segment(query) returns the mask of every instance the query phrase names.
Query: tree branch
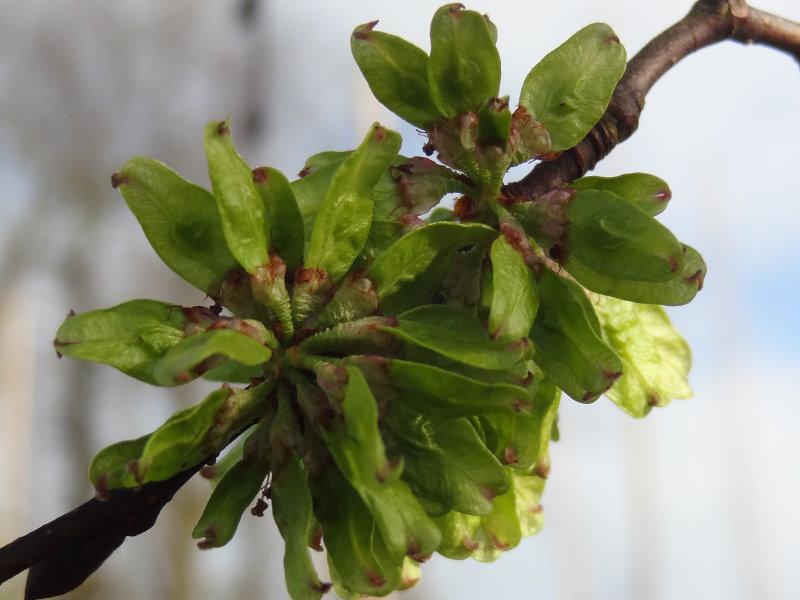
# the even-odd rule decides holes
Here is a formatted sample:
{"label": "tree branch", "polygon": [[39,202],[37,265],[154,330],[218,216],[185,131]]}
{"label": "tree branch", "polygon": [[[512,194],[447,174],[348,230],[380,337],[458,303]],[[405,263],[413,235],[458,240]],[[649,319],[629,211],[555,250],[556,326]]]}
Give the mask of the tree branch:
{"label": "tree branch", "polygon": [[744,0],[699,0],[685,17],[656,37],[629,61],[626,71],[616,88],[606,113],[584,139],[574,148],[564,152],[554,160],[540,163],[521,180],[503,187],[503,196],[509,202],[533,199],[573,181],[588,172],[618,144],[626,140],[636,131],[647,93],[666,72],[680,60],[699,49],[728,39],[748,44],[763,44],[791,54],[800,64],[800,24],[748,6]]}
{"label": "tree branch", "polygon": [[[166,480],[147,484],[136,490],[120,489],[110,491],[107,499],[93,498],[68,513],[0,548],[0,584],[30,567],[29,588],[32,580],[47,579],[34,582],[51,592],[60,586],[71,584],[69,588],[57,593],[64,593],[76,587],[92,572],[121,544],[125,537],[139,535],[152,527],[162,509],[191,477],[217,455],[213,455],[191,468],[181,472]],[[91,555],[89,551],[95,547],[107,548],[107,552]],[[37,578],[32,576],[35,566],[43,566]],[[55,594],[29,595],[25,597],[48,597]],[[61,579],[53,582],[50,578],[57,574]],[[74,582],[76,572],[83,577]],[[69,569],[59,568],[70,562]],[[82,566],[89,570],[84,574],[81,570]],[[47,563],[55,558],[54,564]],[[63,578],[72,578],[65,582]]]}

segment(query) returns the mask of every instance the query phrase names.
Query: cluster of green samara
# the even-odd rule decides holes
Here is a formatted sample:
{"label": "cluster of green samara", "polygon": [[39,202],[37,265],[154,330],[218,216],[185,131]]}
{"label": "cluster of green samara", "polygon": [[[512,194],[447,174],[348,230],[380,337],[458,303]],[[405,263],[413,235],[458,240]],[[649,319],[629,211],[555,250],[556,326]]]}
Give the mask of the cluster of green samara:
{"label": "cluster of green samara", "polygon": [[[492,560],[542,527],[540,496],[549,470],[548,441],[557,437],[556,414],[562,391],[578,402],[591,402],[604,394],[634,417],[688,394],[689,350],[658,304],[685,304],[697,293],[705,272],[704,261],[653,218],[666,207],[671,192],[661,179],[638,173],[611,178],[586,177],[536,198],[509,198],[500,191],[507,168],[533,159],[548,160],[579,142],[600,118],[625,67],[625,51],[608,25],[594,24],[581,30],[530,70],[513,114],[499,93],[500,69],[495,27],[484,15],[448,4],[432,17],[430,54],[403,40],[363,24],[352,34],[352,53],[374,94],[389,109],[427,133],[426,153],[439,159],[399,157],[400,135],[375,124],[357,149],[312,155],[295,182],[269,166],[252,170],[235,151],[227,121],[209,123],[204,134],[212,191],[193,185],[153,158],[133,158],[112,178],[157,253],[169,267],[214,300],[212,306],[183,307],[148,299],[69,317],[57,333],[57,351],[70,357],[109,364],[142,381],[161,386],[184,385],[198,377],[227,383],[194,406],[181,410],[150,434],[102,449],[91,465],[90,478],[100,493],[166,479],[220,452],[238,437],[208,474],[216,485],[193,533],[204,549],[227,544],[249,506],[259,516],[269,505],[285,542],[286,583],[294,599],[318,598],[330,588],[316,574],[308,551],[325,549],[331,576],[339,594],[380,596],[415,583],[422,563],[435,551],[447,557]],[[438,204],[449,193],[459,194],[454,211]]]}

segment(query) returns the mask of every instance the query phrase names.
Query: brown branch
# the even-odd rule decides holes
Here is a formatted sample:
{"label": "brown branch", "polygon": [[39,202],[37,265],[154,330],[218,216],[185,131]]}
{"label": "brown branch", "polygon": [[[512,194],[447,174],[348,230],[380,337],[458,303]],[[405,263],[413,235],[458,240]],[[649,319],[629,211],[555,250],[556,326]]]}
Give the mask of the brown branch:
{"label": "brown branch", "polygon": [[685,17],[656,37],[629,61],[626,71],[616,88],[606,112],[599,122],[576,147],[565,152],[554,160],[540,163],[520,181],[509,184],[503,188],[503,194],[508,201],[530,200],[571,182],[587,173],[618,144],[627,139],[636,131],[646,95],[658,79],[680,60],[699,49],[728,39],[748,44],[763,44],[791,54],[800,64],[800,23],[796,23],[748,6],[744,0],[699,0]]}
{"label": "brown branch", "polygon": [[[26,598],[42,598],[65,592],[75,588],[98,567],[121,544],[125,537],[139,535],[152,527],[162,509],[185,483],[208,462],[214,459],[214,454],[197,465],[163,481],[146,484],[136,490],[120,489],[110,491],[107,499],[94,498],[41,527],[0,548],[0,583],[31,567]],[[31,592],[32,582],[38,589]],[[38,566],[38,574],[33,575]],[[68,564],[70,568],[61,568]]]}

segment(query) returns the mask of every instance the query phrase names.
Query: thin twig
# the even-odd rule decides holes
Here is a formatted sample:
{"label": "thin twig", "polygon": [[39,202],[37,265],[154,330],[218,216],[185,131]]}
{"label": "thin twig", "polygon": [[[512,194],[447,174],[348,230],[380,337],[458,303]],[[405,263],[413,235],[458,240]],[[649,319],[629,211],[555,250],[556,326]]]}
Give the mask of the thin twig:
{"label": "thin twig", "polygon": [[617,145],[627,139],[636,131],[647,94],[654,84],[673,66],[682,59],[697,50],[724,40],[733,40],[748,44],[763,44],[791,54],[800,64],[800,24],[748,6],[744,0],[699,0],[685,17],[656,37],[631,59],[624,75],[617,86],[606,112],[598,123],[576,147],[563,153],[555,160],[539,163],[525,178],[503,187],[503,195],[508,202],[530,200],[578,179],[589,171]]}

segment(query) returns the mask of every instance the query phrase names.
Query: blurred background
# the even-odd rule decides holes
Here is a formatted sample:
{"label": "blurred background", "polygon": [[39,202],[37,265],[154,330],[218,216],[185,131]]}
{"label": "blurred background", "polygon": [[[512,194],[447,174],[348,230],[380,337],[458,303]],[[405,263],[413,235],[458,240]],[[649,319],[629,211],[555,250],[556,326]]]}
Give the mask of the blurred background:
{"label": "blurred background", "polygon": [[[204,299],[158,261],[132,215],[110,185],[109,175],[137,153],[157,157],[195,181],[207,184],[201,132],[204,122],[232,114],[237,144],[252,166],[268,164],[295,175],[307,156],[322,150],[354,148],[373,119],[402,131],[405,155],[419,154],[423,137],[376,104],[351,58],[348,39],[354,25],[380,17],[380,28],[403,36],[426,48],[428,22],[439,1],[159,0],[0,0],[0,546],[91,497],[85,468],[95,452],[111,442],[148,432],[175,410],[204,396],[204,382],[168,391],[144,385],[108,368],[57,359],[50,342],[68,310],[86,311],[140,296],[196,305]],[[800,73],[791,58],[771,50],[726,42],[685,60],[651,91],[638,133],[599,165],[596,174],[650,171],[671,183],[674,198],[663,219],[683,240],[702,251],[709,266],[705,289],[692,304],[669,312],[694,349],[693,400],[676,402],[636,422],[604,399],[590,406],[563,400],[559,441],[552,449],[553,468],[544,498],[546,529],[491,565],[433,559],[423,570],[423,581],[404,596],[410,599],[751,599],[796,599],[800,576],[795,562],[800,549],[797,369],[800,352],[800,316],[795,310],[800,284],[798,153]],[[257,598],[284,599],[282,544],[271,520],[246,516],[235,539],[226,548],[200,553],[189,536],[210,489],[202,479],[184,488],[149,533],[129,540],[72,598],[168,599]],[[687,11],[691,2],[478,0],[469,7],[488,12],[499,28],[504,92],[515,98],[530,66],[589,21],[606,21],[614,27],[630,54]],[[760,0],[759,7],[800,20],[798,0]],[[20,598],[24,580],[21,576],[0,588],[0,599]]]}

